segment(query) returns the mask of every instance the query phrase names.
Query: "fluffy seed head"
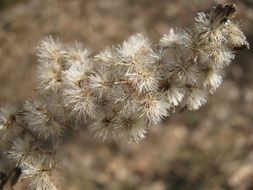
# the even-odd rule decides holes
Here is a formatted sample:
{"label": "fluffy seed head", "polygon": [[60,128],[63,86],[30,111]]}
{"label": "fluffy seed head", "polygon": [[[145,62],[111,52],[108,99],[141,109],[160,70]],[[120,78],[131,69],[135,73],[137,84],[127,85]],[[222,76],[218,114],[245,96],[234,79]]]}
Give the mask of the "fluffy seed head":
{"label": "fluffy seed head", "polygon": [[121,116],[116,120],[117,125],[116,129],[120,140],[121,139],[122,139],[128,142],[131,141],[137,143],[144,138],[145,138],[146,130],[146,126],[144,122],[138,117],[134,116]]}
{"label": "fluffy seed head", "polygon": [[72,65],[69,69],[64,72],[63,85],[64,85],[63,94],[63,102],[66,108],[70,111],[72,116],[77,116],[80,120],[81,118],[85,119],[88,117],[93,117],[97,114],[96,98],[90,87],[88,83],[88,76],[91,68],[87,68],[86,65],[80,64],[75,64],[77,65]]}
{"label": "fluffy seed head", "polygon": [[8,107],[4,107],[0,108],[0,130],[5,130],[11,127],[12,127],[13,122],[15,114],[16,114],[17,110],[15,107],[9,106]]}
{"label": "fluffy seed head", "polygon": [[156,59],[157,57],[155,53],[152,49],[149,40],[142,35],[141,34],[137,34],[132,36],[126,41],[122,43],[124,44],[117,49],[117,54],[116,63],[124,66],[128,66],[128,70],[130,70],[135,67],[135,65],[149,66],[156,62],[157,61]]}
{"label": "fluffy seed head", "polygon": [[22,170],[26,178],[30,178],[31,179],[31,183],[30,185],[36,190],[57,190],[56,185],[55,187],[54,183],[52,179],[51,172],[52,167],[51,169],[49,165],[48,164],[48,160],[46,159],[36,157],[36,158],[22,166]]}
{"label": "fluffy seed head", "polygon": [[18,138],[13,141],[11,148],[8,153],[9,157],[14,160],[17,166],[21,166],[27,163],[27,162],[31,162],[35,159],[34,150],[38,147],[36,143],[32,138],[32,137],[28,135],[22,138]]}
{"label": "fluffy seed head", "polygon": [[167,91],[166,89],[165,96],[165,100],[170,104],[173,106],[178,106],[181,101],[183,98],[186,92],[186,90],[183,86],[177,85],[172,84],[168,89]]}
{"label": "fluffy seed head", "polygon": [[161,39],[160,41],[160,45],[163,47],[168,48],[180,48],[182,46],[186,46],[186,47],[191,45],[191,37],[189,33],[185,30],[178,30],[170,29],[169,33],[164,35]]}
{"label": "fluffy seed head", "polygon": [[50,63],[56,64],[60,64],[62,60],[63,54],[63,46],[60,42],[58,37],[56,40],[51,36],[49,36],[49,37],[43,40],[41,44],[38,48],[38,53],[37,53],[40,62],[46,64],[52,62]]}
{"label": "fluffy seed head", "polygon": [[203,84],[204,84],[204,87],[208,89],[210,93],[214,93],[219,86],[221,85],[222,81],[222,75],[217,71],[213,70],[210,70],[206,73],[206,77]]}
{"label": "fluffy seed head", "polygon": [[39,100],[33,99],[34,100],[26,101],[23,106],[23,110],[21,113],[21,117],[29,127],[29,129],[35,132],[41,137],[45,139],[46,139],[52,136],[58,136],[61,134],[62,128],[61,124],[57,121],[55,120],[54,116],[48,109],[44,101]]}
{"label": "fluffy seed head", "polygon": [[89,80],[90,88],[100,97],[107,95],[105,96],[111,96],[113,88],[114,80],[114,74],[115,73],[111,72],[110,68],[101,66],[98,70],[89,76]]}
{"label": "fluffy seed head", "polygon": [[72,45],[67,46],[67,47],[64,52],[64,57],[66,61],[66,63],[68,67],[74,64],[85,64],[89,63],[89,57],[91,52],[83,47],[83,44],[77,42]]}
{"label": "fluffy seed head", "polygon": [[207,94],[206,90],[202,89],[192,89],[189,96],[188,95],[187,104],[187,108],[190,110],[196,110],[200,108],[202,106],[207,102]]}
{"label": "fluffy seed head", "polygon": [[157,95],[153,96],[154,95],[147,95],[146,99],[143,100],[142,115],[148,122],[148,123],[155,124],[155,125],[159,123],[164,118],[169,115],[170,105],[170,104],[165,101],[161,96]]}
{"label": "fluffy seed head", "polygon": [[116,114],[110,113],[106,113],[102,115],[91,125],[90,124],[90,128],[96,138],[101,139],[104,141],[116,140],[117,138],[117,133],[116,128],[118,124],[117,121],[117,116],[114,115]]}

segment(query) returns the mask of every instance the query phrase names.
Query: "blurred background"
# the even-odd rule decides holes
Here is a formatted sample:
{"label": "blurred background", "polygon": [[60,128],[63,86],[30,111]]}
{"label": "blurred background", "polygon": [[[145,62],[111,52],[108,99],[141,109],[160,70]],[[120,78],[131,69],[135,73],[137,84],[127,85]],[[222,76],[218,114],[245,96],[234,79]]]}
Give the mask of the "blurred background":
{"label": "blurred background", "polygon": [[[147,138],[137,145],[132,143],[105,143],[95,140],[85,128],[68,134],[59,152],[60,163],[55,175],[60,190],[190,190],[253,190],[253,57],[252,50],[238,52],[236,58],[228,69],[224,83],[203,108],[196,112],[186,112],[171,116],[158,127],[154,128],[148,133]],[[251,46],[253,46],[253,0],[234,1],[170,0],[0,0],[0,106],[8,104],[20,104],[34,94],[37,58],[36,57],[36,47],[43,38],[49,35],[59,36],[65,42],[71,42],[78,41],[82,42],[95,53],[104,48],[123,41],[130,35],[140,31],[148,36],[156,43],[163,34],[169,31],[170,27],[186,27],[191,25],[198,11],[209,10],[217,3],[236,3],[238,11],[237,16]],[[14,187],[18,190],[29,189],[25,181],[21,181]],[[3,154],[1,154],[0,171],[8,168]]]}

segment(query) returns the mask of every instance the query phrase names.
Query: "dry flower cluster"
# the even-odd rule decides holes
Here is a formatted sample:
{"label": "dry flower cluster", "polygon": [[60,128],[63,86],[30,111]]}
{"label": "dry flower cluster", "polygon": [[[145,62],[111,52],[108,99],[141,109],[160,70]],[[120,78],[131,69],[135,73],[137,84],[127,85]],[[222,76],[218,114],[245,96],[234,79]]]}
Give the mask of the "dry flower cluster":
{"label": "dry flower cluster", "polygon": [[155,125],[174,112],[186,109],[197,110],[206,103],[209,94],[213,94],[222,82],[224,71],[233,59],[235,51],[249,47],[248,43],[237,23],[233,21],[236,12],[235,5],[218,5],[208,14],[202,12],[197,15],[194,25],[187,29],[172,29],[161,38],[159,45],[153,45],[149,39],[141,34],[135,34],[121,44],[107,49],[94,56],[81,43],[65,44],[50,37],[44,39],[38,49],[39,62],[37,72],[38,83],[36,97],[26,101],[23,105],[17,108],[9,106],[0,109],[0,127],[2,139],[11,143],[11,149],[7,152],[9,156],[21,170],[25,178],[30,178],[32,187],[37,190],[53,190],[57,188],[51,178],[51,172],[56,166],[57,162],[55,158],[56,150],[59,145],[61,135],[66,127],[87,125],[97,138],[104,140],[121,140],[137,142],[144,138],[148,128]]}

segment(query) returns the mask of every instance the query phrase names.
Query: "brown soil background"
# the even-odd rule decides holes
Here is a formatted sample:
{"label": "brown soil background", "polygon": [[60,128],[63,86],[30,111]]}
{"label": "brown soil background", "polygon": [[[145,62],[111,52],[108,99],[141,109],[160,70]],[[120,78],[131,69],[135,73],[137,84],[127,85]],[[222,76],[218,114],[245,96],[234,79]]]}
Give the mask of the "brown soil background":
{"label": "brown soil background", "polygon": [[[59,168],[55,173],[57,183],[60,190],[189,190],[253,190],[253,184],[253,57],[252,50],[239,52],[228,70],[223,84],[215,95],[211,96],[209,102],[199,111],[173,115],[165,121],[162,125],[151,130],[146,139],[137,145],[130,143],[105,143],[95,140],[85,128],[78,131],[69,131],[59,153]],[[139,32],[146,34],[155,42],[172,27],[189,26],[193,21],[197,11],[209,10],[218,2],[226,3],[233,2],[237,3],[238,13],[237,19],[241,20],[241,26],[252,47],[253,37],[253,4],[251,0],[245,1],[208,1],[194,0],[190,1],[156,0],[21,0],[0,11],[0,106],[8,104],[19,104],[34,94],[36,71],[36,47],[43,38],[49,35],[58,36],[66,42],[81,41],[95,53],[104,48],[123,41],[130,35]],[[29,189],[26,182],[20,181],[14,189]],[[0,170],[9,170],[6,162],[0,161]],[[5,155],[1,154],[1,160],[5,160]]]}

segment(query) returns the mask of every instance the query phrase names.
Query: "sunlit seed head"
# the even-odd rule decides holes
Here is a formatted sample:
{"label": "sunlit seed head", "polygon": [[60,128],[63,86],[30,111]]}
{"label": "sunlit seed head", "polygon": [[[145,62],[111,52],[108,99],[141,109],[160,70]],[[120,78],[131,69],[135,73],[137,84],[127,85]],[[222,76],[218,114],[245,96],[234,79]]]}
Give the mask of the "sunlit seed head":
{"label": "sunlit seed head", "polygon": [[77,42],[71,45],[67,46],[64,52],[64,57],[68,66],[70,66],[74,64],[87,64],[89,62],[89,58],[91,53],[90,50],[87,49],[83,47],[83,44]]}
{"label": "sunlit seed head", "polygon": [[46,64],[50,62],[54,63],[55,64],[61,64],[63,55],[63,48],[64,48],[62,44],[59,39],[60,38],[54,39],[51,35],[43,40],[38,48],[38,52],[37,54],[41,63]]}
{"label": "sunlit seed head", "polygon": [[202,89],[192,89],[189,96],[187,100],[187,108],[190,110],[196,110],[203,106],[207,101],[207,96],[208,94],[206,90]]}

